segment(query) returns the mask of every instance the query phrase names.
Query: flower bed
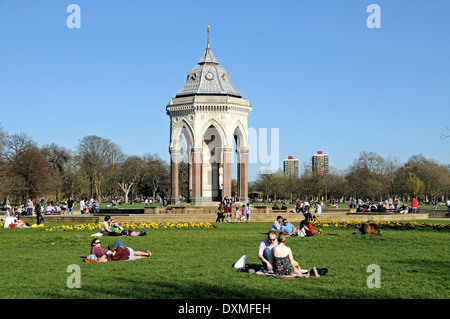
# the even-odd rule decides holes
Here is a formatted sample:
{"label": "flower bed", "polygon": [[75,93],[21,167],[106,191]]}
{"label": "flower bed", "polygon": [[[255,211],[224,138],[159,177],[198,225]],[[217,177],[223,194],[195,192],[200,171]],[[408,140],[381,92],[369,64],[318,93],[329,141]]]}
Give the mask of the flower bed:
{"label": "flower bed", "polygon": [[[119,223],[125,229],[169,229],[192,228],[211,228],[215,227],[210,223],[206,222],[189,222],[181,223],[166,222],[162,223]],[[84,223],[86,224],[64,225],[56,226],[49,228],[45,229],[45,231],[55,231],[78,230],[90,230],[95,231],[101,229],[101,224],[95,223]]]}
{"label": "flower bed", "polygon": [[[427,223],[423,222],[412,222],[390,221],[380,221],[376,223],[381,227],[379,228],[402,229],[427,229],[442,230],[446,230],[450,229],[450,224]],[[318,227],[346,227],[357,228],[361,227],[364,222],[360,221],[339,222],[329,221],[316,221],[311,223]]]}

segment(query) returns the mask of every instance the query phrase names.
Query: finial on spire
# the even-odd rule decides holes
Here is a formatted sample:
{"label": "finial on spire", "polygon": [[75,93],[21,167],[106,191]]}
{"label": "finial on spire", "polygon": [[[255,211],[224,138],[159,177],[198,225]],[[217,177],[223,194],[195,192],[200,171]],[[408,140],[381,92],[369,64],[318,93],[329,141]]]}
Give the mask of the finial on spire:
{"label": "finial on spire", "polygon": [[207,28],[207,43],[209,46],[209,39],[210,27],[208,23]]}

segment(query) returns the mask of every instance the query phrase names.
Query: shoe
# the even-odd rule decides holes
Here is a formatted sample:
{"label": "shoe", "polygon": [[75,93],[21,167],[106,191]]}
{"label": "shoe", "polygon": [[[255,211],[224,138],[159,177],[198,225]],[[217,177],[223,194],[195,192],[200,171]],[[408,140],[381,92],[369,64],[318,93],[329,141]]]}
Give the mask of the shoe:
{"label": "shoe", "polygon": [[314,277],[319,277],[318,271],[317,270],[315,266],[311,269],[310,274],[316,276]]}
{"label": "shoe", "polygon": [[318,268],[317,271],[320,276],[324,276],[328,271],[328,269],[326,268]]}
{"label": "shoe", "polygon": [[148,258],[149,257],[152,255],[150,251],[147,250],[146,253],[148,254]]}

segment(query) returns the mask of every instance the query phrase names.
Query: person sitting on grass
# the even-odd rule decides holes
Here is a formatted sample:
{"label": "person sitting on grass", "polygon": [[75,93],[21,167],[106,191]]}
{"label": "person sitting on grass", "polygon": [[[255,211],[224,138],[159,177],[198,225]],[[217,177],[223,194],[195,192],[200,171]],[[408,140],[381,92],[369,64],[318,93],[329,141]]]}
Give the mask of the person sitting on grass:
{"label": "person sitting on grass", "polygon": [[312,219],[315,221],[321,216],[322,212],[322,208],[319,202],[316,202],[315,205],[315,211],[313,215],[312,214]]}
{"label": "person sitting on grass", "polygon": [[260,259],[264,269],[268,270],[272,270],[272,251],[274,247],[278,244],[277,239],[277,232],[274,230],[272,230],[268,232],[267,238],[261,241],[259,247],[257,257]]}
{"label": "person sitting on grass", "polygon": [[275,275],[284,276],[289,275],[287,276],[302,277],[309,277],[309,273],[303,274],[301,271],[300,267],[294,267],[294,260],[292,252],[290,248],[285,245],[286,241],[286,236],[281,233],[278,237],[278,245],[273,248],[272,258],[272,262],[273,270]]}
{"label": "person sitting on grass", "polygon": [[296,229],[285,217],[282,222],[282,224],[280,228],[280,234],[285,234],[283,235],[290,236],[295,235],[295,231]]}
{"label": "person sitting on grass", "polygon": [[14,219],[14,223],[17,224],[17,228],[29,228],[29,225],[25,223],[20,219],[20,215],[17,213],[16,212]]}
{"label": "person sitting on grass", "polygon": [[312,216],[310,211],[310,207],[309,205],[305,205],[304,208],[303,214],[305,218],[305,219],[312,220]]}
{"label": "person sitting on grass", "polygon": [[281,216],[277,216],[277,218],[274,222],[271,229],[272,230],[277,232],[277,235],[280,231],[280,230],[282,223],[283,217]]}
{"label": "person sitting on grass", "polygon": [[124,248],[120,247],[120,246],[116,248],[113,243],[108,245],[108,250],[105,255],[100,258],[98,262],[118,261],[123,260],[133,260],[147,258],[151,256],[151,254],[148,250],[144,252],[142,251],[136,251],[134,250],[130,247]]}
{"label": "person sitting on grass", "polygon": [[322,233],[322,229],[319,229],[319,231],[314,231],[312,224],[310,223],[308,219],[305,218],[305,220],[301,221],[299,226],[297,230],[297,235],[302,237],[306,237],[313,236],[316,234],[320,234]]}
{"label": "person sitting on grass", "polygon": [[374,236],[379,235],[380,235],[380,228],[377,222],[373,221],[367,221],[359,228],[358,232],[352,234],[355,235],[362,235],[366,234]]}

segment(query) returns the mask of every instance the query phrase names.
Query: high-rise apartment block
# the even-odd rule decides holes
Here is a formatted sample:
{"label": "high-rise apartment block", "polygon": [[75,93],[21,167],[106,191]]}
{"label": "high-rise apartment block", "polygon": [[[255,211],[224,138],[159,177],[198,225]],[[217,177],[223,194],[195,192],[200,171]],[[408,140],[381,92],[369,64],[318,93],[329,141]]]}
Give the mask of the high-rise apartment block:
{"label": "high-rise apartment block", "polygon": [[317,154],[312,155],[312,171],[318,173],[328,173],[329,171],[329,155],[327,154],[323,154],[322,150],[317,152]]}
{"label": "high-rise apartment block", "polygon": [[285,159],[284,162],[284,173],[285,175],[289,175],[297,177],[299,176],[299,164],[298,159],[294,159],[293,156],[288,156],[288,159]]}

